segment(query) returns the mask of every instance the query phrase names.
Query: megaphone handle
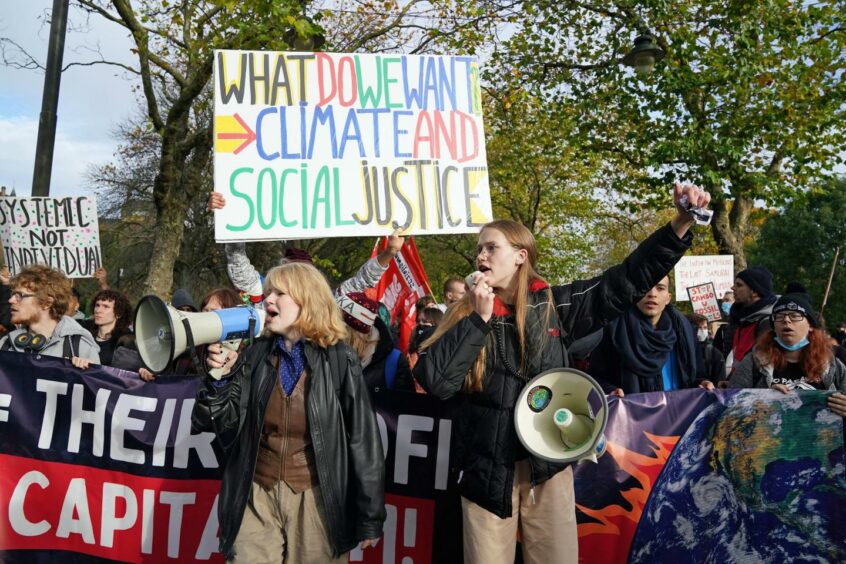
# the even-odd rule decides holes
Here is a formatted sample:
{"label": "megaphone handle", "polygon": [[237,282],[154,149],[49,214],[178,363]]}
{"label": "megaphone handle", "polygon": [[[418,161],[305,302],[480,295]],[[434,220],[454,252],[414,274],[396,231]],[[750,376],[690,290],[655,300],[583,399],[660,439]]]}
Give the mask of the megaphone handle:
{"label": "megaphone handle", "polygon": [[[224,348],[232,351],[237,352],[239,348],[241,343],[241,339],[235,339],[233,340],[224,341],[221,343]],[[208,374],[216,380],[220,380],[224,376],[223,371],[223,367],[208,369]]]}

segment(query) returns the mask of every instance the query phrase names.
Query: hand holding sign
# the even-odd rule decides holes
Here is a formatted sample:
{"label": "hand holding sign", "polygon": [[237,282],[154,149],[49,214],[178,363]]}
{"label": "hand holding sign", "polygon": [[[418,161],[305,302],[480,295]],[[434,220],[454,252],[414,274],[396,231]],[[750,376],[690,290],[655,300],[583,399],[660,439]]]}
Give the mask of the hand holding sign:
{"label": "hand holding sign", "polygon": [[671,222],[672,227],[677,236],[681,238],[685,236],[690,226],[694,224],[696,219],[691,210],[697,208],[705,209],[709,203],[711,198],[708,192],[692,184],[683,184],[675,183],[673,191],[673,198],[674,204],[677,210],[677,214]]}

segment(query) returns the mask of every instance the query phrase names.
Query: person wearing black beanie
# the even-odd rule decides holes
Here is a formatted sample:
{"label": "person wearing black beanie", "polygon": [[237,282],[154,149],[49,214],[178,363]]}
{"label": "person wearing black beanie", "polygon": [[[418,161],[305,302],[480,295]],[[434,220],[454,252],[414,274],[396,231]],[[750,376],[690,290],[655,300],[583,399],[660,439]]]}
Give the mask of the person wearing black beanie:
{"label": "person wearing black beanie", "polygon": [[784,294],[773,304],[771,319],[772,327],[760,337],[755,347],[737,366],[729,385],[736,388],[771,388],[786,394],[796,390],[812,390],[835,391],[828,399],[828,408],[842,417],[846,415],[846,367],[834,357],[822,324],[813,307],[809,296],[801,292]]}
{"label": "person wearing black beanie", "polygon": [[732,288],[735,300],[729,314],[729,324],[721,327],[714,339],[714,345],[723,352],[727,360],[727,371],[731,372],[753,347],[758,337],[770,328],[770,314],[777,297],[773,292],[773,275],[768,269],[756,265],[738,273]]}

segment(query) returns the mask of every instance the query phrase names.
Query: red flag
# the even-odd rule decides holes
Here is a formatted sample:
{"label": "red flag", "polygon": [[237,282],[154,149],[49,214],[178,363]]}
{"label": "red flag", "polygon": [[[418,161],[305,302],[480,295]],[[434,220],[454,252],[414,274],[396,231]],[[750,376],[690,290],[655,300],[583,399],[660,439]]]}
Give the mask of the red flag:
{"label": "red flag", "polygon": [[[394,258],[380,280],[376,288],[377,299],[385,305],[391,313],[392,322],[399,320],[399,341],[396,346],[403,352],[407,351],[410,338],[416,322],[415,305],[418,299],[431,292],[430,286],[417,249],[413,237],[409,237],[399,253]],[[373,256],[377,254],[379,249],[384,249],[387,245],[387,237],[374,245]]]}

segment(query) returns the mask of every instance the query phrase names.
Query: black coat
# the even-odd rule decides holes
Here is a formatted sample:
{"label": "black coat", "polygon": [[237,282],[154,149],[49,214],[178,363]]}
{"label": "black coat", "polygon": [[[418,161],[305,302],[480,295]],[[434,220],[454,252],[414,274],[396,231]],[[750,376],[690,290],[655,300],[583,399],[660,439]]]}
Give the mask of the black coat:
{"label": "black coat", "polygon": [[[384,506],[384,456],[374,411],[362,377],[359,360],[353,351],[343,342],[324,350],[306,341],[305,348],[309,377],[305,393],[308,423],[330,542],[336,555],[349,551],[360,541],[380,537],[386,514]],[[215,432],[226,454],[218,508],[220,527],[220,552],[229,559],[249,499],[266,407],[278,376],[273,361],[274,339],[263,338],[244,350],[228,384],[218,388],[209,380],[199,389],[193,415],[193,429]]]}
{"label": "black coat", "polygon": [[431,395],[445,399],[462,392],[465,377],[483,348],[486,352],[486,368],[481,392],[466,394],[466,405],[459,412],[453,436],[456,452],[451,459],[459,473],[461,495],[503,518],[512,516],[511,494],[515,461],[528,458],[531,464],[533,484],[543,482],[567,466],[550,463],[529,454],[518,440],[513,421],[513,413],[518,396],[528,380],[542,371],[567,365],[567,345],[574,340],[594,332],[634,303],[667,274],[690,245],[690,234],[681,240],[666,225],[647,239],[620,265],[611,268],[598,277],[551,288],[556,315],[546,318],[547,289],[530,292],[526,324],[529,356],[526,360],[526,374],[520,374],[519,348],[513,315],[494,315],[487,324],[475,311],[451,328],[426,351],[421,352],[415,371],[415,377]]}

